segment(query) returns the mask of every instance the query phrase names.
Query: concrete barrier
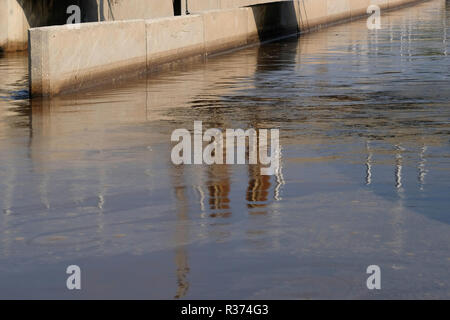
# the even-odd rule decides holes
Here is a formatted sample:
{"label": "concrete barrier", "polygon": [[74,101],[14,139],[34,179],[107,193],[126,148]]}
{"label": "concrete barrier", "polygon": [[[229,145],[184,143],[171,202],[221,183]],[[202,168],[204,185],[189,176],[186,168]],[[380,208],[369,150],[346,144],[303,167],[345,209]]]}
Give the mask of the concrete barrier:
{"label": "concrete barrier", "polygon": [[327,0],[302,0],[302,2],[299,6],[298,14],[299,14],[300,27],[301,31],[306,31],[321,25],[325,25],[329,20],[327,16],[327,12],[328,8],[327,4]]}
{"label": "concrete barrier", "polygon": [[26,36],[29,25],[21,7],[16,0],[0,0],[0,50],[7,51],[14,51],[25,50],[27,46]]}
{"label": "concrete barrier", "polygon": [[101,6],[100,9],[100,21],[115,21],[133,19],[148,19],[174,16],[174,13],[172,0],[116,0],[114,1],[100,1]]}
{"label": "concrete barrier", "polygon": [[178,60],[185,57],[205,54],[204,29],[204,21],[202,16],[198,15],[190,15],[188,16],[167,18],[163,19],[147,20],[146,25],[147,57],[147,67],[150,71],[156,66],[165,63]]}
{"label": "concrete barrier", "polygon": [[351,15],[353,19],[354,18],[359,17],[367,14],[367,10],[370,5],[377,5],[381,10],[385,10],[388,9],[389,5],[389,0],[349,0],[350,2]]}
{"label": "concrete barrier", "polygon": [[174,16],[174,12],[172,0],[117,0],[113,1],[95,0],[60,0],[56,1],[44,0],[0,0],[0,49],[7,51],[13,51],[26,50],[28,43],[28,29],[36,27],[59,25],[66,24],[70,14],[67,14],[67,8],[72,5],[76,5],[80,7],[81,13],[81,22],[117,21],[131,19],[145,19]]}
{"label": "concrete barrier", "polygon": [[375,0],[349,0],[350,13],[351,17],[352,18],[356,18],[360,16],[365,15],[367,14],[367,10],[370,5],[373,2],[377,2],[386,1],[387,4],[387,0],[379,0],[381,1]]}
{"label": "concrete barrier", "polygon": [[[112,1],[102,0],[60,0],[56,1],[44,0],[0,0],[0,50],[7,51],[18,51],[27,49],[28,41],[28,29],[32,28],[65,24],[69,15],[66,11],[70,5],[78,5],[81,10],[81,19],[82,23],[90,22],[113,21],[136,19],[150,19],[174,16],[174,0],[116,0]],[[263,3],[276,2],[280,0],[189,0],[191,12],[198,12],[207,10],[228,9]],[[182,14],[186,11],[184,0],[178,0],[182,8]]]}
{"label": "concrete barrier", "polygon": [[6,1],[0,1],[0,50],[6,50],[6,49],[8,42],[8,21],[7,14],[8,10],[7,3]]}
{"label": "concrete barrier", "polygon": [[[280,2],[280,0],[193,0],[188,0],[188,8],[191,13],[199,13],[204,11],[229,9],[255,5],[272,3],[276,2]],[[181,1],[182,14],[186,13],[186,1],[182,0]],[[282,1],[287,1],[291,2],[293,0],[281,0]]]}
{"label": "concrete barrier", "polygon": [[208,11],[201,14],[161,19],[146,20],[147,40],[147,70],[153,70],[162,64],[179,60],[191,56],[209,54],[236,47],[281,34],[298,32],[295,12],[291,10],[292,2],[286,2],[256,6],[249,8],[243,8]]}
{"label": "concrete barrier", "polygon": [[399,7],[407,5],[415,2],[419,2],[419,0],[387,0],[388,2],[388,8],[390,9]]}
{"label": "concrete barrier", "polygon": [[68,91],[74,91],[102,83],[118,80],[146,70],[146,29],[144,20],[135,20],[133,21],[125,21],[81,24],[79,29],[75,29],[68,25],[30,29],[29,33],[30,45],[29,54],[30,64],[30,90],[32,95],[51,95]]}
{"label": "concrete barrier", "polygon": [[351,18],[351,12],[349,0],[342,0],[338,1],[334,0],[326,0],[327,8],[326,14],[327,16],[327,22],[329,22],[343,20]]}
{"label": "concrete barrier", "polygon": [[30,91],[32,96],[49,96],[68,91],[75,91],[102,83],[114,82],[137,73],[152,70],[161,65],[197,55],[205,55],[242,46],[254,42],[260,41],[277,35],[309,30],[366,14],[367,7],[373,3],[385,8],[411,3],[417,0],[302,0],[300,1],[288,1],[235,9],[206,11],[195,15],[158,19],[82,24],[79,30],[66,26],[48,27],[31,29],[29,33]]}
{"label": "concrete barrier", "polygon": [[205,49],[206,53],[210,53],[217,52],[228,49],[241,46],[247,44],[248,26],[248,8],[239,8],[237,9],[207,11],[206,13],[202,14],[204,26],[204,33]]}

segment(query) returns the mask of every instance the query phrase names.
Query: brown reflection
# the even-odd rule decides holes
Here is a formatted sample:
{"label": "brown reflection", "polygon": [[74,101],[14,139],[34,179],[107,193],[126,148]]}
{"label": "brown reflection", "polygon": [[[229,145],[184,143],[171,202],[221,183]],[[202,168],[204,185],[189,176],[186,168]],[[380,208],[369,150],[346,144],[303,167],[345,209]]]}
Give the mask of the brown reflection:
{"label": "brown reflection", "polygon": [[190,270],[188,259],[187,248],[186,248],[189,238],[189,232],[188,228],[189,218],[188,214],[189,206],[189,202],[185,194],[186,188],[182,180],[183,174],[183,167],[171,167],[176,203],[177,216],[175,230],[175,259],[177,283],[177,289],[174,298],[179,299],[185,297],[189,289],[188,275]]}
{"label": "brown reflection", "polygon": [[230,198],[229,196],[231,187],[230,184],[230,171],[227,165],[212,165],[207,168],[209,178],[207,182],[207,186],[209,197],[209,208],[213,211],[210,215],[210,217],[228,217],[231,215],[230,206]]}
{"label": "brown reflection", "polygon": [[[230,199],[231,181],[231,168],[225,164],[213,164],[206,167],[208,178],[206,182],[206,187],[208,191],[209,198],[208,202],[211,212],[209,216],[213,218],[227,218],[231,216],[231,203]],[[221,128],[223,134],[225,131],[227,126],[227,122],[222,115],[216,116],[212,119],[210,114],[206,114],[204,115],[209,127]],[[226,150],[223,150],[223,159],[226,159]],[[207,127],[202,129],[207,130]],[[225,138],[224,140],[224,146],[225,144]]]}
{"label": "brown reflection", "polygon": [[[271,185],[271,176],[261,175],[261,169],[262,167],[259,163],[254,165],[248,165],[248,185],[246,194],[247,208],[250,209],[249,214],[266,214],[266,210],[261,210],[266,208],[269,196],[269,192]],[[257,146],[257,150],[259,150],[259,131],[257,131]],[[247,154],[250,154],[249,146],[247,146]],[[253,125],[257,126],[257,122],[253,121]]]}
{"label": "brown reflection", "polygon": [[[268,200],[269,193],[271,176],[261,175],[261,165],[249,165],[248,168],[249,177],[249,181],[247,190],[246,199],[248,201],[247,206],[250,209],[267,207],[265,202]],[[252,213],[257,213],[256,211]]]}

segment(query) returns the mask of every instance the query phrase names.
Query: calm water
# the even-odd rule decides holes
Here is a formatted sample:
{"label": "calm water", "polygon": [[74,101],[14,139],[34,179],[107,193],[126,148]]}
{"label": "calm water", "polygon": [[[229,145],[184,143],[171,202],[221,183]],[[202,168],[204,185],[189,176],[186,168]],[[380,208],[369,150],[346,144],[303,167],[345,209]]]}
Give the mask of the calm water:
{"label": "calm water", "polygon": [[[445,1],[437,0],[382,15],[382,30],[369,31],[364,20],[215,57],[120,86],[44,101],[27,99],[27,57],[21,54],[0,57],[0,298],[272,298],[295,299],[326,298],[450,298],[450,106],[448,40],[450,13]],[[281,169],[276,176],[261,176],[258,165],[173,166],[170,160],[172,130],[179,128],[192,129],[194,120],[202,120],[205,128],[279,128],[282,151]],[[66,266],[73,264],[82,267],[82,292],[66,290]],[[376,264],[382,268],[382,290],[375,292],[366,289],[366,267]]]}

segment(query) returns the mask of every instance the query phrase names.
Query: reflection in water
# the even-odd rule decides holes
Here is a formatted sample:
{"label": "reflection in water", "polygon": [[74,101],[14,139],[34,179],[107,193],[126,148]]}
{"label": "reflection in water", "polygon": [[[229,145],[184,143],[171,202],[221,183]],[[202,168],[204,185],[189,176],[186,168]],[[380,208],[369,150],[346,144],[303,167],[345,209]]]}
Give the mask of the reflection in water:
{"label": "reflection in water", "polygon": [[14,201],[14,192],[16,188],[15,184],[16,170],[13,165],[6,168],[7,172],[6,177],[2,178],[5,189],[4,187],[3,206],[3,218],[2,225],[5,229],[4,240],[3,239],[4,245],[3,256],[8,257],[9,255],[12,238],[8,232],[13,212],[12,210]]}
{"label": "reflection in water", "polygon": [[[247,206],[250,209],[261,209],[266,207],[269,193],[268,191],[271,185],[270,181],[272,176],[263,175],[265,176],[260,175],[260,171],[261,169],[260,165],[254,165],[249,167],[249,180],[246,199],[248,201]],[[266,213],[259,211],[252,211],[251,213],[255,214],[260,213]]]}
{"label": "reflection in water", "polygon": [[230,192],[230,184],[229,169],[227,165],[215,165],[208,166],[208,175],[209,179],[207,182],[207,188],[209,192],[209,206],[213,213],[209,216],[214,217],[227,217],[231,215],[229,194]]}
{"label": "reflection in water", "polygon": [[[283,165],[281,161],[278,169],[275,174],[276,180],[276,186],[274,192],[274,200],[279,201],[281,201],[282,200],[281,195],[282,186],[286,183],[285,182],[283,174]],[[284,158],[282,156],[281,146],[280,148],[280,152],[279,159],[280,159]]]}
{"label": "reflection in water", "polygon": [[366,163],[366,185],[370,185],[372,182],[372,162],[373,154],[370,148],[370,142],[368,141],[366,141],[367,158]]}
{"label": "reflection in water", "polygon": [[443,34],[443,39],[442,44],[443,42],[443,47],[444,55],[447,56],[448,49],[447,40],[447,34],[448,30],[447,25],[447,12],[445,9],[442,15]]}
{"label": "reflection in water", "polygon": [[177,203],[177,220],[175,230],[175,258],[177,282],[177,288],[175,298],[178,299],[183,298],[187,293],[189,289],[189,283],[188,279],[189,269],[187,249],[186,246],[189,238],[188,223],[189,218],[188,213],[189,204],[185,193],[186,189],[183,182],[180,180],[182,176],[181,172],[183,168],[175,168],[174,171],[179,171],[173,173],[175,196]]}
{"label": "reflection in water", "polygon": [[427,172],[427,171],[425,167],[426,161],[425,154],[427,150],[427,148],[424,144],[421,148],[420,155],[420,159],[418,169],[419,173],[418,174],[418,178],[420,189],[422,192],[424,189],[425,179]]}
{"label": "reflection in water", "polygon": [[[104,273],[111,269],[110,264],[98,262],[109,257],[128,262],[122,255],[144,255],[149,264],[131,264],[126,267],[146,274],[138,284],[149,289],[142,293],[143,297],[187,298],[208,297],[258,298],[365,297],[368,293],[360,288],[361,265],[380,264],[395,288],[386,287],[381,296],[403,297],[404,292],[413,292],[420,297],[448,297],[448,250],[450,218],[448,214],[449,154],[447,28],[446,2],[435,0],[382,16],[382,30],[368,31],[363,20],[301,36],[214,57],[119,86],[87,93],[30,101],[26,100],[27,57],[7,56],[0,59],[0,223],[0,282],[13,289],[0,289],[0,297],[17,291],[24,295],[46,292],[47,284],[22,292],[11,279],[10,266],[18,266],[16,272],[27,280],[26,267],[33,270],[28,277],[41,281],[54,275],[45,266],[75,261],[86,262],[86,267],[99,263]],[[282,151],[281,165],[274,176],[261,176],[260,165],[211,165],[173,166],[170,161],[170,134],[176,128],[189,128],[196,119],[211,128],[279,128]],[[123,285],[129,278],[113,274],[108,278],[115,279],[125,295],[132,290]],[[113,284],[92,283],[91,287],[109,295]],[[96,296],[87,289],[82,294]]]}
{"label": "reflection in water", "polygon": [[403,160],[402,153],[405,149],[398,145],[395,146],[397,152],[396,153],[396,157],[395,176],[395,185],[399,193],[404,191],[402,181],[402,167],[403,169],[402,162]]}

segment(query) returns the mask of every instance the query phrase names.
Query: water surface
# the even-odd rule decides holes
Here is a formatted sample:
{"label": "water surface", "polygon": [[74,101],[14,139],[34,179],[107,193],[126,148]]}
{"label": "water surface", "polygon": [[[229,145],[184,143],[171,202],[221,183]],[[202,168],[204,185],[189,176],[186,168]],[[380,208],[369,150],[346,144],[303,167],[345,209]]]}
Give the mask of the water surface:
{"label": "water surface", "polygon": [[[382,15],[382,30],[370,31],[363,20],[218,56],[118,86],[47,100],[27,99],[27,57],[22,54],[1,56],[0,64],[0,298],[235,298],[239,299],[384,298],[450,298],[450,211],[449,185],[450,181],[450,66],[448,54],[449,10],[445,1],[435,0]],[[281,169],[273,176],[261,176],[258,165],[173,166],[170,159],[172,130],[179,128],[192,129],[194,120],[202,120],[205,128],[279,128],[282,150]],[[82,268],[82,291],[67,291],[65,268],[74,263]],[[366,267],[379,264],[382,271],[382,291],[366,290]]]}

